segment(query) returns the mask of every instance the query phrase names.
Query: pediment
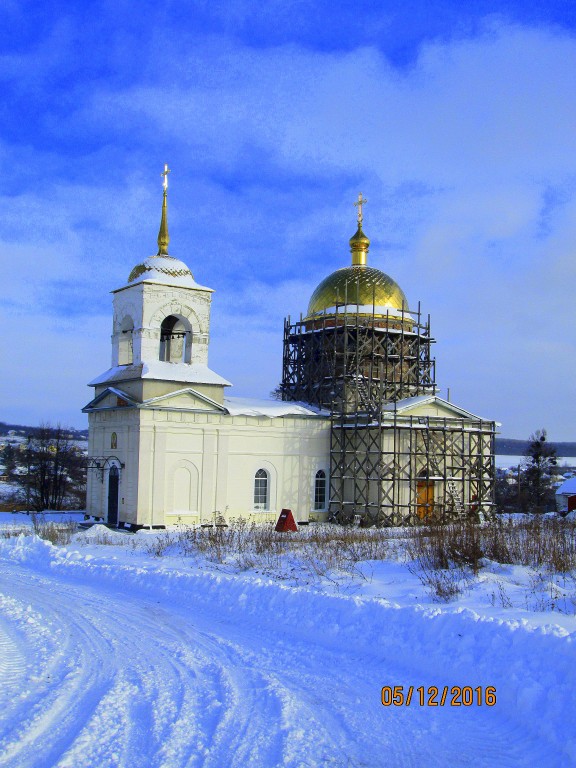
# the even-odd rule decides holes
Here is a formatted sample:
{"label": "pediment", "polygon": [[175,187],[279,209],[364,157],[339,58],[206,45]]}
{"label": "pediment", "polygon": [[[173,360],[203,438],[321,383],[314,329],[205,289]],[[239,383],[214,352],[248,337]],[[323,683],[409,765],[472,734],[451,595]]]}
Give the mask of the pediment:
{"label": "pediment", "polygon": [[386,407],[386,411],[391,411],[395,410],[398,414],[417,417],[452,418],[467,419],[477,421],[484,421],[486,420],[452,403],[434,395],[428,396],[420,396],[398,401],[395,406],[391,404]]}
{"label": "pediment", "polygon": [[120,389],[113,387],[108,387],[83,408],[83,412],[94,410],[117,408],[134,408],[140,405],[131,397]]}
{"label": "pediment", "polygon": [[191,388],[186,388],[153,398],[148,399],[143,402],[141,408],[147,408],[152,407],[156,409],[160,408],[182,410],[199,410],[212,412],[216,410],[220,412],[226,413],[226,409],[221,405],[212,399]]}

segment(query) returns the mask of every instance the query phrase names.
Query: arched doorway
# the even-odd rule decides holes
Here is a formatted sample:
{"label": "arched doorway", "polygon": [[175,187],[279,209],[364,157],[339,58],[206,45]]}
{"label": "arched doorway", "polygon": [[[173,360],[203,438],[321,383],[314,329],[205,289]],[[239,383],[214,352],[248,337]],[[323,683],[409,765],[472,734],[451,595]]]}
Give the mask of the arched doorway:
{"label": "arched doorway", "polygon": [[112,466],[109,471],[108,488],[108,508],[107,523],[110,525],[118,525],[119,479],[119,471],[116,466]]}

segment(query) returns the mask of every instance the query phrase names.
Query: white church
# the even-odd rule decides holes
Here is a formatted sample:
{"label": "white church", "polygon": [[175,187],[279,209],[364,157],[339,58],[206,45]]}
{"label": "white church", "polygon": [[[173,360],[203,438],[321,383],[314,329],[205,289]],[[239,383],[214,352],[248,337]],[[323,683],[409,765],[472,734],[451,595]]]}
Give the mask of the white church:
{"label": "white church", "polygon": [[211,289],[197,283],[187,264],[168,253],[167,166],[157,253],[135,265],[125,284],[113,291],[112,367],[91,381],[95,396],[83,410],[89,415],[89,459],[87,512],[113,526],[134,528],[227,523],[239,518],[261,522],[276,521],[282,508],[290,508],[299,523],[329,520],[370,525],[408,524],[487,512],[493,504],[495,422],[481,418],[437,396],[429,322],[423,322],[420,308],[410,311],[404,292],[388,275],[367,265],[369,241],[362,229],[364,198],[358,196],[357,232],[351,239],[352,262],[323,279],[311,298],[307,312],[297,322],[285,321],[282,381],[278,400],[236,398],[228,395],[229,380],[209,368]]}

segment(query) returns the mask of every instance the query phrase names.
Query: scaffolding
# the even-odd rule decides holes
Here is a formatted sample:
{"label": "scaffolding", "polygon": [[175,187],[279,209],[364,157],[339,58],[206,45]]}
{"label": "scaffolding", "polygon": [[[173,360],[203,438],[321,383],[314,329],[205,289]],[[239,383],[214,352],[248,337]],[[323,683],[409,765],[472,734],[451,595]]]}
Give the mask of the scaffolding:
{"label": "scaffolding", "polygon": [[365,524],[390,525],[448,520],[467,515],[477,516],[493,507],[495,423],[471,417],[417,416],[404,413],[408,399],[435,393],[435,361],[431,356],[430,318],[423,319],[421,310],[376,311],[376,307],[350,306],[345,303],[293,323],[287,318],[284,328],[283,374],[281,388],[282,399],[314,404],[330,413],[330,519],[346,524],[358,518]]}

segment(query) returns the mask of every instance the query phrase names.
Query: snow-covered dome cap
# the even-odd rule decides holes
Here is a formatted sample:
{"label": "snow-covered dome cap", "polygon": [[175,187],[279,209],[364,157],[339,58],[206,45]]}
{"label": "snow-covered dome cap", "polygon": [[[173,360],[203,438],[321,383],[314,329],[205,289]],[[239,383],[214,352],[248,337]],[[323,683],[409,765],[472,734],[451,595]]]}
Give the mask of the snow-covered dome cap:
{"label": "snow-covered dome cap", "polygon": [[193,287],[196,286],[193,275],[191,271],[184,262],[167,254],[159,254],[149,257],[142,262],[136,265],[132,270],[128,278],[128,283],[132,283],[144,280],[153,280],[162,282]]}

